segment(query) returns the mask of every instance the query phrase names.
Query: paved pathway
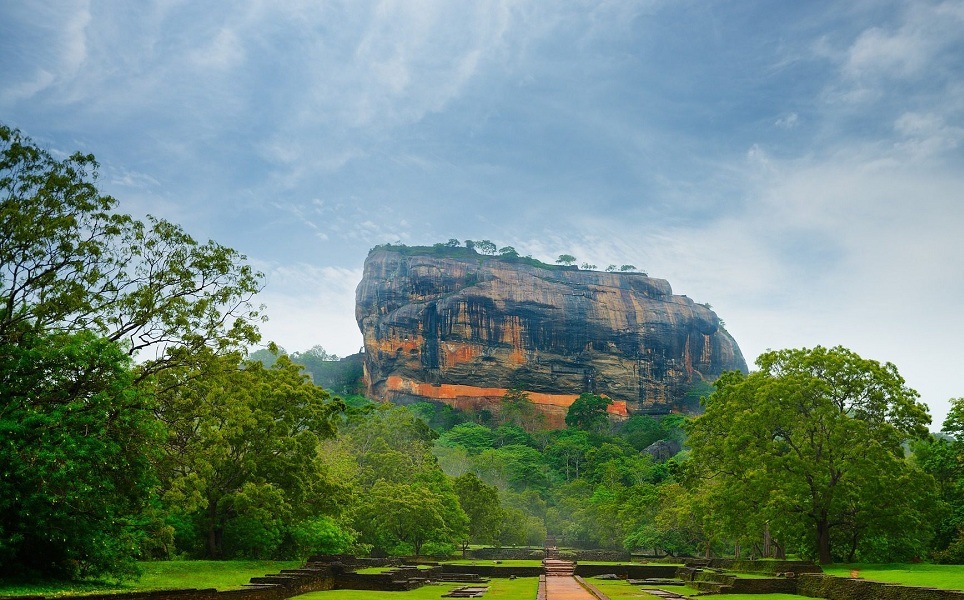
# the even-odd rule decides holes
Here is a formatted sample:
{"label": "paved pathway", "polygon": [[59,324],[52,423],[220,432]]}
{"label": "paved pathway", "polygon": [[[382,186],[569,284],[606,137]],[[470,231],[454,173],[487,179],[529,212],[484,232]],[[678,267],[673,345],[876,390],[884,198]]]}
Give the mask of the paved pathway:
{"label": "paved pathway", "polygon": [[546,578],[546,600],[597,600],[595,596],[582,587],[573,577],[557,576],[551,576]]}
{"label": "paved pathway", "polygon": [[546,574],[545,600],[597,600],[596,596],[591,593],[579,584],[573,576],[575,565],[570,561],[555,559],[548,559],[543,561]]}

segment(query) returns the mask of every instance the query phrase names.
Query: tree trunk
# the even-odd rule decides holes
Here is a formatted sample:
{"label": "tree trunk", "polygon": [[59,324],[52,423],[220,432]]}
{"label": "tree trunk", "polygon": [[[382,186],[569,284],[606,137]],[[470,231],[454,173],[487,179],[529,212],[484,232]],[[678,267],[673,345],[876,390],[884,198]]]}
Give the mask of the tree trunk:
{"label": "tree trunk", "polygon": [[220,558],[220,533],[217,526],[217,516],[216,503],[209,503],[208,514],[208,554],[210,558],[215,559]]}
{"label": "tree trunk", "polygon": [[817,521],[817,531],[818,553],[819,562],[822,564],[828,564],[832,563],[830,533],[830,527],[826,517]]}

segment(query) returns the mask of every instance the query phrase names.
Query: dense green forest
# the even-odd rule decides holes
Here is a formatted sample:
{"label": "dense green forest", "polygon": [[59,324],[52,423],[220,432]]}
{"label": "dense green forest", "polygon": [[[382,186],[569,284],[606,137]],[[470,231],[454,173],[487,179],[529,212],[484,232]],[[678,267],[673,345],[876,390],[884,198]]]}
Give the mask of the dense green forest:
{"label": "dense green forest", "polygon": [[360,397],[358,363],[329,355],[320,347],[288,356],[273,345],[248,357],[245,350],[259,343],[260,311],[248,303],[263,281],[241,254],[212,242],[199,243],[175,224],[152,217],[143,222],[117,212],[117,202],[95,188],[97,163],[89,154],[57,159],[14,130],[0,126],[0,522],[0,577],[69,577],[133,575],[138,558],[300,558],[317,551],[446,556],[469,544],[541,545],[549,533],[569,545],[667,554],[797,555],[826,561],[930,559],[964,562],[964,399],[955,399],[940,436],[927,433],[928,414],[893,366],[866,360],[843,348],[767,352],[751,374],[728,373],[705,392],[703,416],[637,416],[615,421],[605,412],[608,399],[584,393],[569,409],[564,430],[549,430],[524,391],[509,390],[497,412],[463,413],[441,404],[389,405]]}

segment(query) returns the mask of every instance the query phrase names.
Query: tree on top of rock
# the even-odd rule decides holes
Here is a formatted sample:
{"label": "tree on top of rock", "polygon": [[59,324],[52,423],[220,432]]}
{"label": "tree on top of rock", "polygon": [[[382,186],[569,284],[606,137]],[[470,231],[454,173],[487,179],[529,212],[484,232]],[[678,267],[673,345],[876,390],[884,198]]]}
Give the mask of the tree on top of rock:
{"label": "tree on top of rock", "polygon": [[568,254],[562,254],[554,261],[558,264],[569,266],[575,263],[577,259],[573,256]]}

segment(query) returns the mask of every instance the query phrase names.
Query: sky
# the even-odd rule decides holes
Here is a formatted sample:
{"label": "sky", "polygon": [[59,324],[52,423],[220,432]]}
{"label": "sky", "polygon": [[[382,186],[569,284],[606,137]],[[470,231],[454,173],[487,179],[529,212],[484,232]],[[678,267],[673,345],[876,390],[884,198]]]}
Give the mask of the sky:
{"label": "sky", "polygon": [[91,152],[100,160],[100,187],[133,216],[156,215],[178,223],[200,240],[214,239],[243,253],[266,277],[262,301],[270,318],[261,332],[291,352],[321,345],[340,356],[358,351],[363,342],[354,318],[354,292],[369,248],[381,243],[428,244],[453,239],[488,239],[550,263],[563,252],[593,265],[630,264],[671,283],[675,292],[712,305],[751,362],[767,349],[844,345],[866,358],[893,363],[930,408],[937,431],[953,397],[964,397],[964,1],[876,0],[784,2],[776,0],[422,1],[26,0],[0,3],[0,119],[54,153]]}

